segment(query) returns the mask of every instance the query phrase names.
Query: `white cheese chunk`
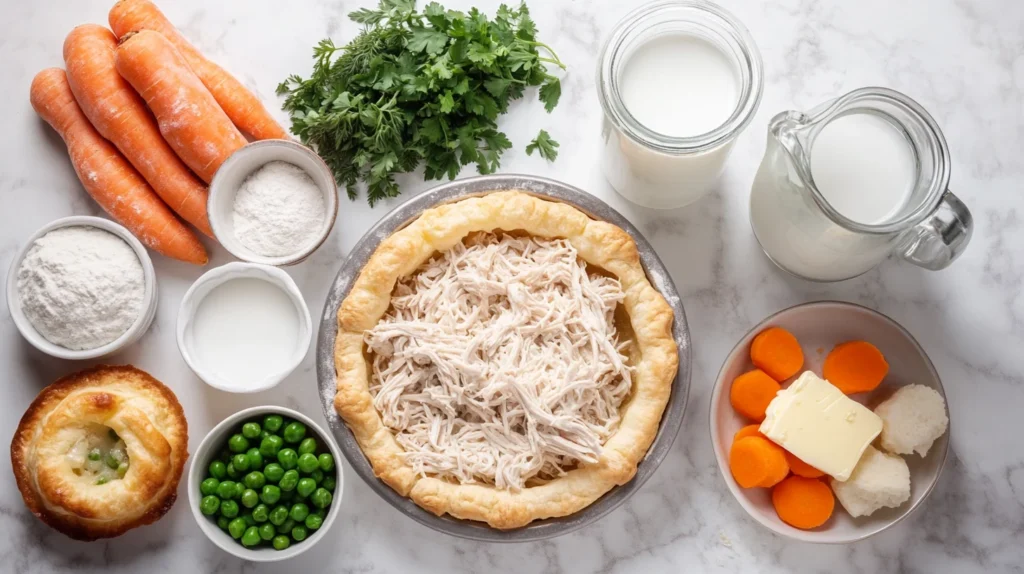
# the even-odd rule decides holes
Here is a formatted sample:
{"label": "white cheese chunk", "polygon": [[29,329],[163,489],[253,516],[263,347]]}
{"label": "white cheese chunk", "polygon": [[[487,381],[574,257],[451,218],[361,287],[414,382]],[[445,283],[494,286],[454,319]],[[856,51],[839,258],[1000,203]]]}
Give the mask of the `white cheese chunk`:
{"label": "white cheese chunk", "polygon": [[844,481],[849,478],[865,450],[882,430],[882,419],[867,408],[844,395],[838,388],[808,370],[787,388],[779,392],[769,405],[760,432],[801,460],[840,481]]}

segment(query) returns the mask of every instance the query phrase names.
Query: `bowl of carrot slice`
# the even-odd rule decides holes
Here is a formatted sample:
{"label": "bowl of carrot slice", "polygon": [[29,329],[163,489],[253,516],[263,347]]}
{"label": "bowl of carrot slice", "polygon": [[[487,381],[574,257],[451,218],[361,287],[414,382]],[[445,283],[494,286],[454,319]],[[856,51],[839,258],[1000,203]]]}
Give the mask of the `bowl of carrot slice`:
{"label": "bowl of carrot slice", "polygon": [[[855,518],[833,493],[839,478],[819,471],[761,432],[769,432],[762,423],[778,403],[771,402],[809,371],[825,381],[824,385],[871,410],[906,385],[922,385],[935,391],[946,400],[939,374],[923,349],[906,329],[885,315],[861,306],[845,302],[825,301],[798,305],[769,316],[745,335],[727,356],[713,388],[709,419],[713,447],[723,479],[738,502],[751,517],[777,534],[805,542],[838,544],[858,541],[888,528],[912,514],[930,494],[942,470],[948,448],[948,427],[934,442],[926,456],[904,456],[910,479],[909,495]],[[896,460],[897,456],[879,453],[880,439],[871,439],[865,450]]]}

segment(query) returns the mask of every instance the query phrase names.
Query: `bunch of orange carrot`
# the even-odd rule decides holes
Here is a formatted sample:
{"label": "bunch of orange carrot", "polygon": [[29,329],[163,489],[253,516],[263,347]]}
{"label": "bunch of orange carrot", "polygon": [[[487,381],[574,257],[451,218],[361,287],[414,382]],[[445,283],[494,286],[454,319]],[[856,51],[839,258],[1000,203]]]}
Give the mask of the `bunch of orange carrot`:
{"label": "bunch of orange carrot", "polygon": [[52,67],[38,73],[32,83],[30,97],[34,110],[60,134],[66,144],[75,170],[86,191],[113,217],[149,247],[166,256],[199,265],[207,264],[208,256],[203,245],[181,218],[212,238],[206,207],[207,186],[225,159],[247,142],[242,132],[254,139],[286,139],[286,131],[271,117],[258,98],[230,74],[206,58],[181,35],[152,2],[145,0],[118,0],[109,13],[110,28],[88,24],[77,27],[66,37],[62,53],[67,71]]}
{"label": "bunch of orange carrot", "polygon": [[[759,432],[760,422],[765,419],[768,406],[781,389],[781,383],[799,373],[804,364],[804,355],[799,342],[793,334],[781,327],[771,327],[758,334],[751,343],[750,356],[755,369],[736,377],[730,389],[730,403],[737,412],[756,423],[745,426],[735,434],[729,457],[729,466],[735,480],[743,488],[772,488],[772,503],[781,520],[797,528],[811,529],[822,525],[831,517],[835,503],[831,488],[820,479],[825,474],[790,453]],[[872,390],[880,385],[888,371],[888,365],[878,348],[864,341],[850,341],[836,346],[827,356],[823,366],[823,377],[847,395]]]}

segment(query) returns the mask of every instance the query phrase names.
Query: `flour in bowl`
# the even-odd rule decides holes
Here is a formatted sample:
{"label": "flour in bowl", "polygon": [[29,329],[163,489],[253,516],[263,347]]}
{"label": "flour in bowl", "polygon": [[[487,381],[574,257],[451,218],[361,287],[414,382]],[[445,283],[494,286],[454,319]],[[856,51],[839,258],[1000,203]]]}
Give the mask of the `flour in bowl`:
{"label": "flour in bowl", "polygon": [[240,186],[233,205],[233,221],[235,236],[245,247],[262,256],[273,257],[292,255],[308,247],[320,236],[326,217],[325,202],[321,190],[309,175],[299,167],[283,161],[274,161],[268,163],[248,176]]}
{"label": "flour in bowl", "polygon": [[105,230],[86,226],[73,226],[50,231],[35,241],[18,269],[17,288],[22,311],[38,333],[50,342],[72,350],[94,349],[116,340],[134,324],[142,309],[145,290],[143,267],[137,255],[124,240]]}

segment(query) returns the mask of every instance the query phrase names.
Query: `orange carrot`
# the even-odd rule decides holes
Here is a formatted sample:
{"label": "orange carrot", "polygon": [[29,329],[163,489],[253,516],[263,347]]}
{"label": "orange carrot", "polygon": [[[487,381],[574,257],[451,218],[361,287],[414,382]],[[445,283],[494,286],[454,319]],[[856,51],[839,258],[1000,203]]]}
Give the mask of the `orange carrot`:
{"label": "orange carrot", "polygon": [[288,139],[286,131],[270,115],[257,96],[221,67],[205,58],[175,27],[153,3],[146,0],[120,0],[113,7],[108,16],[109,24],[116,35],[121,38],[132,31],[153,30],[165,36],[177,49],[213,95],[217,102],[237,127],[255,139]]}
{"label": "orange carrot", "polygon": [[759,368],[741,375],[734,380],[730,389],[730,402],[736,411],[750,419],[759,422],[764,420],[767,407],[781,389],[781,385]]}
{"label": "orange carrot", "polygon": [[759,432],[759,424],[751,424],[743,427],[735,433],[733,440],[734,442],[742,438],[750,436],[757,436],[763,438],[768,438]]}
{"label": "orange carrot", "polygon": [[823,476],[824,473],[803,461],[788,451],[785,451],[786,460],[793,474],[808,478],[817,478]]}
{"label": "orange carrot", "polygon": [[853,341],[837,345],[826,357],[823,368],[823,377],[841,390],[845,394],[850,394],[871,391],[878,387],[888,373],[889,366],[879,349],[870,343],[863,341]]}
{"label": "orange carrot", "polygon": [[155,121],[143,102],[133,89],[118,73],[115,67],[116,38],[108,29],[92,24],[77,26],[66,38],[63,50],[69,84],[82,111],[99,133],[117,147],[146,180],[157,194],[178,214],[209,236],[213,237],[206,211],[207,188],[180,160],[162,137]]}
{"label": "orange carrot", "polygon": [[116,69],[144,99],[155,116],[161,133],[180,158],[202,179],[209,183],[219,167],[230,155],[245,145],[247,141],[231,122],[206,88],[170,42],[157,32],[144,30],[124,36],[116,52]]}
{"label": "orange carrot", "polygon": [[742,438],[734,442],[730,450],[729,461],[730,469],[735,480],[742,488],[763,487],[771,487],[783,480],[789,473],[789,468],[782,448],[768,440],[757,436],[751,436]]}
{"label": "orange carrot", "polygon": [[48,68],[36,75],[31,85],[30,100],[35,111],[56,130],[66,143],[75,170],[86,191],[115,219],[137,236],[143,244],[166,256],[188,262],[203,265],[209,260],[202,244],[159,198],[126,159],[93,128],[76,103],[64,71],[58,68]]}
{"label": "orange carrot", "polygon": [[751,345],[751,359],[754,365],[764,371],[774,379],[781,382],[797,374],[803,366],[804,360],[803,352],[797,339],[788,331],[779,327],[771,327],[758,334],[754,339]]}
{"label": "orange carrot", "polygon": [[817,479],[791,475],[772,489],[772,502],[780,519],[792,526],[802,529],[812,529],[822,525],[830,518],[834,509],[835,501],[832,491],[825,483]]}

